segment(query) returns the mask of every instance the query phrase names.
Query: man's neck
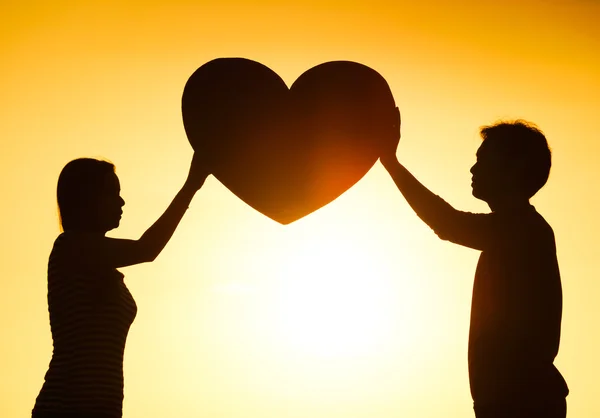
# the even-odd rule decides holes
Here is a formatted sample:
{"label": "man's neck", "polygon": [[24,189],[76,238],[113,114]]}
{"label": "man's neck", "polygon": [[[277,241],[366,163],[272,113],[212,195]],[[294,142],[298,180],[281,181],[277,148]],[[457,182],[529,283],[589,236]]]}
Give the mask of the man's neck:
{"label": "man's neck", "polygon": [[504,199],[493,202],[487,202],[492,212],[500,212],[500,213],[517,211],[530,208],[531,205],[528,199]]}

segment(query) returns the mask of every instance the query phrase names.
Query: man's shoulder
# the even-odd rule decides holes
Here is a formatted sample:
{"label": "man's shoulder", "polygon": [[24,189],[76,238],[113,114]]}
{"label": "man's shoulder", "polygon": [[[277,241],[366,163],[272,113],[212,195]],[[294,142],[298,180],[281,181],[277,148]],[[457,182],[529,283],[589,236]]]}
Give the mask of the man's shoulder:
{"label": "man's shoulder", "polygon": [[525,222],[531,227],[532,232],[536,232],[542,235],[545,235],[550,237],[554,237],[554,233],[552,227],[542,215],[533,207],[532,208],[531,214],[525,218]]}
{"label": "man's shoulder", "polygon": [[545,243],[553,247],[555,241],[554,232],[551,226],[541,214],[532,206],[530,210],[513,218],[509,225],[504,225],[505,230],[516,236],[522,245],[530,245],[537,246]]}
{"label": "man's shoulder", "polygon": [[530,245],[536,242],[554,242],[554,233],[551,226],[535,208],[532,206],[524,210],[508,212],[493,212],[486,217],[484,222],[491,224],[490,231],[493,235],[492,240],[496,240],[514,244]]}

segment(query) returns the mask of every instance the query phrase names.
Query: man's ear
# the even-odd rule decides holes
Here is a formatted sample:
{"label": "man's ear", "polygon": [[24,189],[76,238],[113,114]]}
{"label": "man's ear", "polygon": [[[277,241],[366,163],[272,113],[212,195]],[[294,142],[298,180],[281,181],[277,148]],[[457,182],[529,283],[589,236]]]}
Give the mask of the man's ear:
{"label": "man's ear", "polygon": [[527,172],[528,164],[526,160],[520,158],[515,160],[510,163],[512,173],[510,174],[514,177],[514,181],[522,183]]}

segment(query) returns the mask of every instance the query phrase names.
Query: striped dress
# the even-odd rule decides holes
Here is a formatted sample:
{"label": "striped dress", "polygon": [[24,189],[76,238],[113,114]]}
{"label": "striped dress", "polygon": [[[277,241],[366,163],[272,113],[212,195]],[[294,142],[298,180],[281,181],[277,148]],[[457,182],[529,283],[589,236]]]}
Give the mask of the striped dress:
{"label": "striped dress", "polygon": [[122,418],[123,388],[123,357],[127,334],[137,312],[136,304],[123,281],[124,275],[115,269],[84,266],[71,249],[76,244],[77,232],[65,232],[56,239],[49,259],[48,272],[48,300],[50,323],[53,341],[53,353],[43,386],[37,398],[32,417],[60,416]]}

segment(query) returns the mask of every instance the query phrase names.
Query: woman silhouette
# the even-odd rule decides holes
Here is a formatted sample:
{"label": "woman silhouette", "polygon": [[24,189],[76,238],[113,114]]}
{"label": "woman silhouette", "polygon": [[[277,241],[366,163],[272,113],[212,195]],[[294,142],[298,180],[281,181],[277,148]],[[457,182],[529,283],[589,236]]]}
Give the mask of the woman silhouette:
{"label": "woman silhouette", "polygon": [[73,160],[64,167],[58,179],[57,198],[63,232],[56,239],[49,258],[48,271],[48,302],[53,345],[53,353],[43,386],[37,398],[32,413],[32,418],[113,418],[122,416],[123,386],[123,354],[128,331],[138,308],[123,281],[124,276],[117,268],[154,260],[170,239],[193,197],[203,184],[209,173],[199,155],[195,153],[186,181],[162,216],[137,240],[106,238],[106,232],[119,226],[124,201],[120,195],[120,186],[114,165],[109,162],[86,158]]}

